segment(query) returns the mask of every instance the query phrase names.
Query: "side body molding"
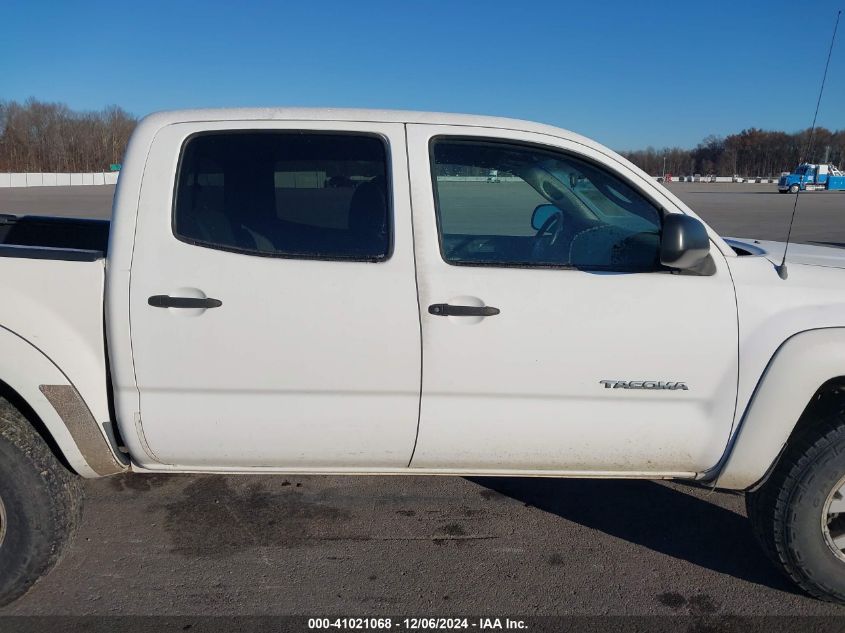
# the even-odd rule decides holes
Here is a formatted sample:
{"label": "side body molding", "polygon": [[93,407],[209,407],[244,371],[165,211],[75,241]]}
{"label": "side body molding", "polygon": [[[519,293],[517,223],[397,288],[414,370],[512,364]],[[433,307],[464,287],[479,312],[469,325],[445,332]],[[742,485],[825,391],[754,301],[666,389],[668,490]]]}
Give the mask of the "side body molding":
{"label": "side body molding", "polygon": [[0,327],[0,378],[26,402],[40,419],[72,469],[84,477],[97,477],[124,471],[129,466],[111,449],[104,433],[74,387],[53,362],[39,350],[24,339],[7,329]]}
{"label": "side body molding", "polygon": [[779,347],[766,368],[743,415],[737,432],[731,440],[726,458],[714,481],[717,487],[731,489],[748,489],[765,477],[778,458],[798,420],[817,389],[830,379],[845,375],[845,327],[809,330],[793,335]]}

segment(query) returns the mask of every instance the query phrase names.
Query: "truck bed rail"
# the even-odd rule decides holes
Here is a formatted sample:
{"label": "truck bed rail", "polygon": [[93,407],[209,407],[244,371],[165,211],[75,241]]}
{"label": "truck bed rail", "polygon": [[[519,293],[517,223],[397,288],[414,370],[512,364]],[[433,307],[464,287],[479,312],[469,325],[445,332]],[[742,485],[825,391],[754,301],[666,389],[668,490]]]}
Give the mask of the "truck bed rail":
{"label": "truck bed rail", "polygon": [[107,252],[110,224],[109,220],[84,219],[38,216],[19,216],[11,214],[0,214],[0,257],[17,257],[35,259],[56,259],[72,261],[93,261],[104,257]]}

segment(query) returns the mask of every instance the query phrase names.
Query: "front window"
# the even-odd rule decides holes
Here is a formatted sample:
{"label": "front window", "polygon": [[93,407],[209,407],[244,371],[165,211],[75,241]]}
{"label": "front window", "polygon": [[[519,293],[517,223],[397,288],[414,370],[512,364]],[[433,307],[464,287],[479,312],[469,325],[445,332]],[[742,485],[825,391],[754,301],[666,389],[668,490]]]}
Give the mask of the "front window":
{"label": "front window", "polygon": [[453,264],[520,266],[555,266],[597,270],[644,271],[660,269],[659,260],[661,213],[650,201],[624,181],[603,168],[561,152],[498,141],[440,138],[432,142],[432,168],[443,258]]}

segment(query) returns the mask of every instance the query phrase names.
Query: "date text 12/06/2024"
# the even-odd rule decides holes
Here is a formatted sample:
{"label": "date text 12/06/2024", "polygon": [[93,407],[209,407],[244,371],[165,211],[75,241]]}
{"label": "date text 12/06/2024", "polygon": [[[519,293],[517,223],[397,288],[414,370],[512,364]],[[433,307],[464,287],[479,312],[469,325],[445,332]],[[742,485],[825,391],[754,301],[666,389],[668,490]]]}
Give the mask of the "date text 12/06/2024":
{"label": "date text 12/06/2024", "polygon": [[524,630],[528,628],[524,620],[518,619],[491,617],[481,617],[477,618],[403,618],[399,619],[389,618],[308,618],[308,630],[390,630],[394,629],[413,630],[448,630],[452,629],[465,630],[475,629],[480,630]]}

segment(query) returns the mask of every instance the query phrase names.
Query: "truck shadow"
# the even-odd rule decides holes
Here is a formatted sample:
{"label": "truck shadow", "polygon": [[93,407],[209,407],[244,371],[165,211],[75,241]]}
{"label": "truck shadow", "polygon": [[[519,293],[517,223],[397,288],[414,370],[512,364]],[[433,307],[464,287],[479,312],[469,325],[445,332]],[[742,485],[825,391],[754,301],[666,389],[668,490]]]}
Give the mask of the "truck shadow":
{"label": "truck shadow", "polygon": [[790,593],[799,593],[768,560],[753,537],[750,524],[743,515],[710,502],[683,491],[651,481],[630,481],[524,478],[470,478],[469,480],[487,489],[481,493],[492,500],[497,493],[584,526],[696,565],[743,580]]}

